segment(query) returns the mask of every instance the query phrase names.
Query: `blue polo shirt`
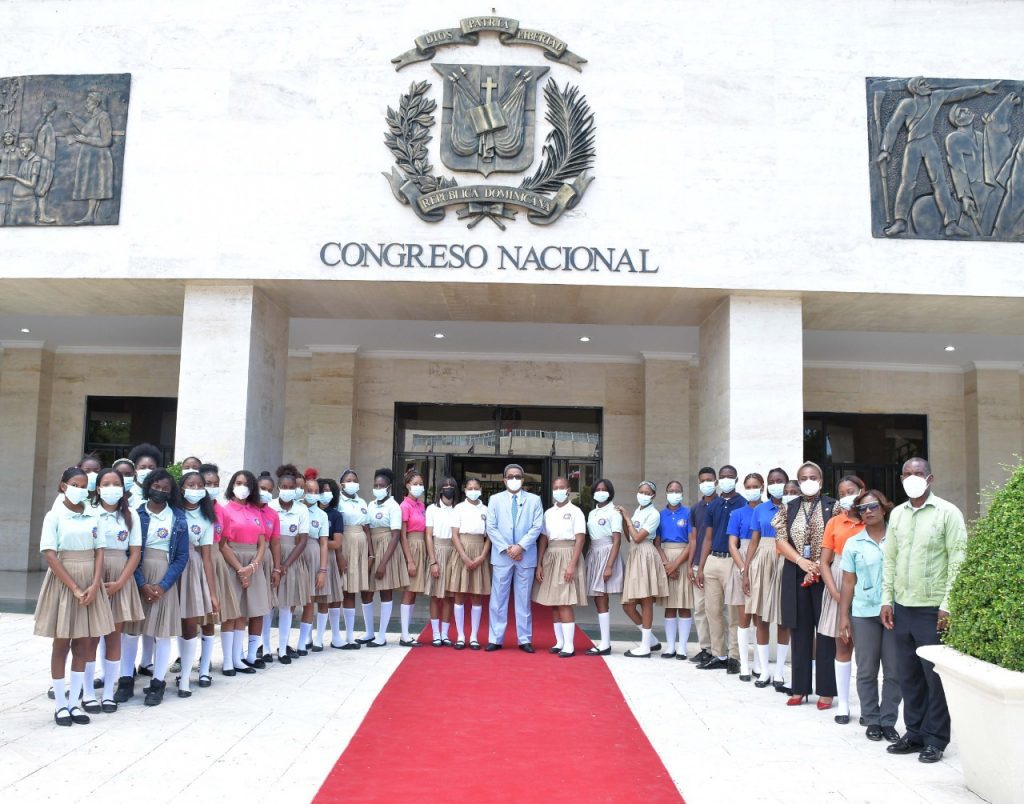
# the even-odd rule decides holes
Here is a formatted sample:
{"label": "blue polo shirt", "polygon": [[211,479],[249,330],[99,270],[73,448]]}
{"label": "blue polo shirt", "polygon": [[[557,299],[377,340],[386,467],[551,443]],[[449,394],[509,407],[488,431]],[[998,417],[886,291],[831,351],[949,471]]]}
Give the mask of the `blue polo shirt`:
{"label": "blue polo shirt", "polygon": [[751,531],[758,531],[761,539],[768,538],[775,538],[776,534],[775,530],[771,523],[780,508],[771,499],[758,505],[754,510],[753,519],[751,523]]}
{"label": "blue polo shirt", "polygon": [[841,559],[841,567],[844,572],[855,574],[857,578],[851,609],[852,617],[879,617],[882,603],[882,588],[884,561],[883,547],[885,538],[880,543],[876,543],[864,528],[849,538],[844,546]]}
{"label": "blue polo shirt", "polygon": [[755,509],[748,505],[736,510],[731,513],[727,527],[727,536],[736,536],[740,540],[749,540],[751,537],[752,526]]}
{"label": "blue polo shirt", "polygon": [[673,512],[667,507],[660,511],[661,523],[659,529],[659,533],[662,543],[689,543],[690,511],[686,506],[681,506]]}
{"label": "blue polo shirt", "polygon": [[709,506],[714,500],[718,499],[717,494],[709,501],[702,498],[690,508],[690,514],[691,528],[696,531],[695,551],[698,561],[701,553],[705,532],[707,511]]}
{"label": "blue polo shirt", "polygon": [[728,553],[728,540],[727,527],[732,512],[747,506],[747,501],[740,494],[735,494],[729,498],[721,496],[716,497],[708,506],[706,517],[705,528],[710,527],[712,531],[712,539],[711,552]]}

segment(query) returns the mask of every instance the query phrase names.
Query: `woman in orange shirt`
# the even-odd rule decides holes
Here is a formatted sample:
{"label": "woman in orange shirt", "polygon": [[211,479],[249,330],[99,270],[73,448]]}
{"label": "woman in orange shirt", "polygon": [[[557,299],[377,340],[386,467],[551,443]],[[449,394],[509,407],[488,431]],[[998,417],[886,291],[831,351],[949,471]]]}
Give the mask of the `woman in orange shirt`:
{"label": "woman in orange shirt", "polygon": [[864,525],[853,507],[853,503],[859,494],[866,490],[864,482],[856,475],[847,475],[840,480],[836,487],[838,502],[835,515],[827,522],[823,538],[820,561],[822,578],[826,588],[818,628],[819,636],[836,639],[836,648],[834,664],[839,704],[835,722],[842,725],[849,724],[849,693],[851,677],[852,639],[846,640],[837,635],[837,626],[840,596],[842,585],[841,555],[846,542],[852,535],[864,529]]}

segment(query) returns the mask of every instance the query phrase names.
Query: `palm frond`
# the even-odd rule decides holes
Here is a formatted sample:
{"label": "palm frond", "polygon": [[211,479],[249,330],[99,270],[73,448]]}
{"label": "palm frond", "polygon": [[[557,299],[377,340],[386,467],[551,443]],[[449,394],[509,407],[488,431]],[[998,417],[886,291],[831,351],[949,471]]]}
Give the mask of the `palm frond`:
{"label": "palm frond", "polygon": [[592,166],[595,157],[594,136],[594,117],[585,98],[576,86],[566,85],[565,90],[559,90],[554,80],[550,78],[543,89],[547,104],[546,119],[552,127],[543,147],[540,165],[535,174],[522,182],[521,187],[541,193],[554,192]]}

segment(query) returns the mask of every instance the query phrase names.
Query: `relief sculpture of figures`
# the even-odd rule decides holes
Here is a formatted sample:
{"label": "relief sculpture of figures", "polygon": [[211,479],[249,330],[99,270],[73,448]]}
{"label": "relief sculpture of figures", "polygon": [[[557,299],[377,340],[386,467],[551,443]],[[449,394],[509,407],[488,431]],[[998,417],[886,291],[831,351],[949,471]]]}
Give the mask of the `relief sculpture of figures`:
{"label": "relief sculpture of figures", "polygon": [[101,225],[118,224],[131,74],[106,75],[30,76],[0,78],[0,206],[0,226]]}
{"label": "relief sculpture of figures", "polygon": [[968,81],[952,79],[928,79],[920,76],[912,78],[867,78],[867,94],[871,169],[872,232],[875,237],[978,240],[1024,240],[1024,167],[1019,168],[1024,128],[1020,105],[1024,89],[1019,81]]}

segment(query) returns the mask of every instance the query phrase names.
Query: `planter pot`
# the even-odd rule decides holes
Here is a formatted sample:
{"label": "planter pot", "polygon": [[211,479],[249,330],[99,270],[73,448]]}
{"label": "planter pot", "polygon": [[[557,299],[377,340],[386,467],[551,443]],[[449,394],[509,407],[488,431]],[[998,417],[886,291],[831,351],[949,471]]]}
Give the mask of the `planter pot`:
{"label": "planter pot", "polygon": [[942,681],[958,745],[967,786],[978,795],[994,804],[1024,803],[1024,762],[1020,761],[1019,749],[1024,742],[1024,673],[1008,670],[964,654],[948,646],[936,645],[919,648],[917,652],[920,657],[933,663]]}

